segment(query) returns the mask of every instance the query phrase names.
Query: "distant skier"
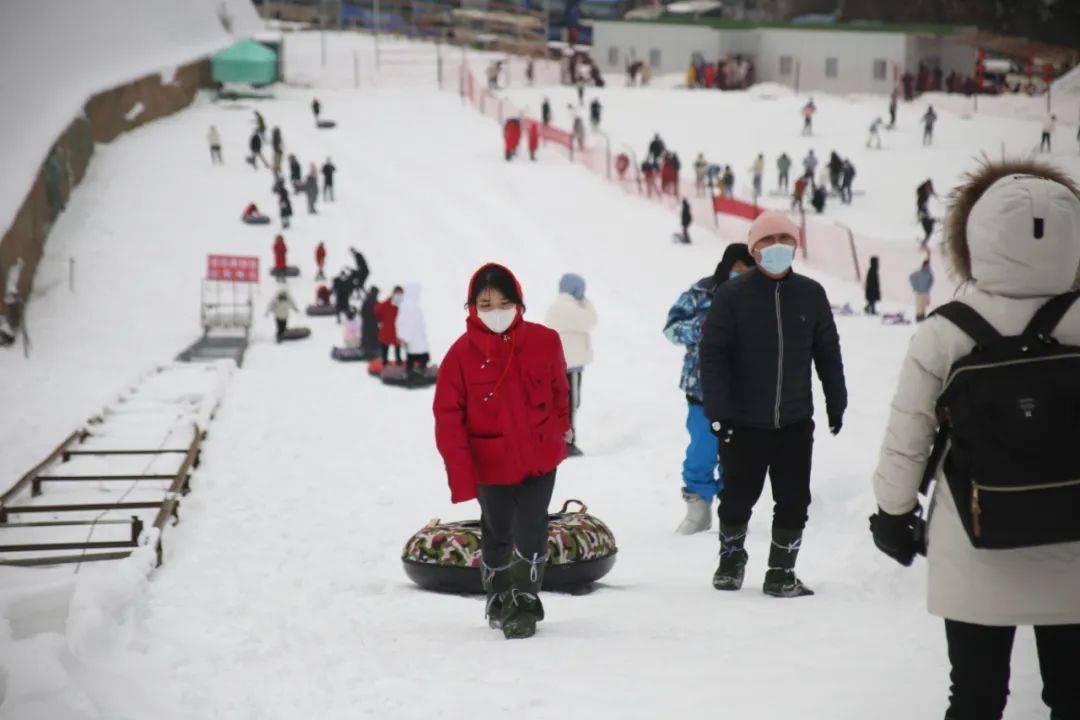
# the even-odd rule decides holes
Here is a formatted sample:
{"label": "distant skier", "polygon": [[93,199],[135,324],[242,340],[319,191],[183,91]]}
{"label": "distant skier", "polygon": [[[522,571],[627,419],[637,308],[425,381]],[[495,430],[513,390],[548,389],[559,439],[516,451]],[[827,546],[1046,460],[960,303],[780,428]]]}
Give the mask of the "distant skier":
{"label": "distant skier", "polygon": [[814,153],[813,149],[810,149],[802,162],[804,173],[808,175],[812,182],[819,163],[818,159]]}
{"label": "distant skier", "polygon": [[922,120],[924,128],[922,141],[924,146],[932,144],[934,128],[937,118],[937,114],[931,104],[926,112],[922,117]]}
{"label": "distant skier", "polygon": [[922,215],[927,213],[927,204],[930,197],[936,195],[931,179],[927,179],[917,187],[916,191],[917,199],[917,215]]}
{"label": "distant skier", "polygon": [[879,268],[879,259],[876,255],[870,258],[870,262],[865,281],[865,293],[866,305],[864,310],[868,315],[877,316],[877,311],[876,306],[881,300],[881,292]]}
{"label": "distant skier", "polygon": [[569,390],[570,425],[573,436],[567,447],[568,456],[581,456],[582,452],[577,445],[576,415],[581,403],[581,386],[584,367],[592,362],[593,356],[591,334],[597,323],[597,312],[585,295],[586,287],[584,277],[568,272],[559,279],[559,293],[545,315],[545,325],[559,333],[566,361]]}
{"label": "distant skier", "polygon": [[927,248],[935,227],[936,220],[924,209],[919,211],[918,216],[918,220],[924,232],[924,237],[920,244],[923,249]]}
{"label": "distant skier", "polygon": [[317,269],[316,280],[325,280],[324,268],[327,252],[324,242],[319,242],[315,251],[315,258]]}
{"label": "distant skier", "polygon": [[400,365],[402,361],[401,346],[397,335],[396,324],[398,309],[402,301],[404,292],[400,286],[396,286],[393,290],[391,296],[384,301],[377,304],[374,311],[379,323],[379,331],[378,338],[381,349],[381,357],[384,364],[389,363],[390,348],[394,348],[395,362]]}
{"label": "distant skier", "polygon": [[254,111],[254,120],[256,127],[255,131],[259,136],[261,140],[265,140],[266,124],[264,119],[260,112]]}
{"label": "distant skier", "polygon": [[763,181],[763,176],[765,163],[763,154],[759,153],[756,158],[751,168],[752,178],[752,182],[754,197],[754,203],[757,204],[758,200],[762,193]]}
{"label": "distant skier", "polygon": [[273,314],[276,325],[276,331],[275,338],[278,343],[282,342],[287,329],[287,325],[290,312],[300,312],[288,291],[282,286],[271,300],[267,308],[266,315]]}
{"label": "distant skier", "polygon": [[521,126],[519,118],[509,118],[504,124],[503,130],[504,148],[505,159],[508,161],[512,160],[517,151],[521,136]]}
{"label": "distant skier", "polygon": [[405,287],[396,322],[396,332],[405,349],[407,376],[415,376],[424,372],[430,361],[430,350],[426,330],[426,325],[421,306],[421,286],[417,283],[407,283]]}
{"label": "distant skier", "polygon": [[835,192],[839,192],[841,181],[841,176],[843,168],[843,161],[836,151],[832,151],[827,165],[828,169],[828,176],[829,186]]}
{"label": "distant skier", "polygon": [[207,136],[210,152],[211,159],[213,164],[223,164],[221,148],[221,140],[220,135],[215,126],[211,125],[208,131]]}
{"label": "distant skier", "polygon": [[360,345],[366,357],[375,358],[380,351],[379,332],[379,323],[376,310],[378,303],[379,288],[373,285],[368,289],[360,308],[361,339]]}
{"label": "distant skier", "polygon": [[575,83],[579,102],[578,105],[582,107],[584,106],[585,82],[583,78],[578,78]]}
{"label": "distant skier", "polygon": [[542,122],[545,126],[550,125],[552,117],[551,107],[548,98],[544,97],[541,107],[541,118]]}
{"label": "distant skier", "polygon": [[292,185],[294,193],[299,194],[302,189],[302,171],[300,163],[294,154],[290,154],[288,157],[290,181]]}
{"label": "distant skier", "polygon": [[290,227],[291,217],[293,213],[291,202],[287,194],[279,195],[279,210],[282,227],[286,229]]}
{"label": "distant skier", "polygon": [[898,94],[896,88],[891,92],[889,107],[889,121],[888,128],[893,129],[896,124]]}
{"label": "distant skier", "polygon": [[659,187],[657,185],[657,177],[659,169],[656,163],[651,159],[646,159],[641,166],[641,170],[645,186],[647,197],[652,197],[661,194]]}
{"label": "distant skier", "polygon": [[273,155],[272,166],[274,173],[280,173],[281,165],[283,154],[283,140],[281,131],[279,127],[275,126],[272,130],[271,135],[271,142]]}
{"label": "distant skier", "polygon": [[318,180],[318,170],[314,162],[309,165],[309,172],[303,183],[303,188],[307,202],[308,214],[317,214],[316,203],[319,195]]}
{"label": "distant skier", "polygon": [[647,159],[659,165],[666,149],[665,144],[658,134],[656,132],[648,147]]}
{"label": "distant skier", "polygon": [[334,175],[336,171],[336,167],[332,162],[329,156],[322,166],[321,171],[323,178],[323,201],[334,201]]}
{"label": "distant skier", "polygon": [[789,173],[792,162],[786,152],[782,152],[777,160],[778,180],[778,189],[783,192],[787,192],[789,188]]}
{"label": "distant skier", "polygon": [[681,203],[680,220],[682,231],[682,242],[688,244],[692,241],[688,233],[688,229],[692,221],[692,216],[690,206],[687,199],[683,198]]}
{"label": "distant skier", "polygon": [[528,131],[527,135],[529,155],[531,161],[535,161],[539,145],[539,125],[535,121],[530,119],[528,122]]}
{"label": "distant skier", "polygon": [[812,127],[813,117],[816,112],[816,105],[811,97],[808,102],[802,107],[802,112],[804,120],[802,131],[802,135],[812,135],[813,130]]}
{"label": "distant skier", "polygon": [[732,167],[729,163],[728,165],[726,165],[721,178],[721,183],[724,196],[730,198],[734,198],[734,192],[735,178]]}
{"label": "distant skier", "polygon": [[527,83],[530,86],[534,85],[535,75],[534,59],[530,56],[526,62],[525,75]]}
{"label": "distant skier", "polygon": [[842,166],[841,173],[841,184],[840,188],[841,202],[845,204],[851,204],[853,192],[852,190],[853,180],[856,174],[854,166],[850,159],[845,159]]}
{"label": "distant skier", "polygon": [[792,196],[791,209],[798,209],[801,213],[804,209],[804,198],[807,188],[811,183],[810,175],[804,174],[795,180]]}
{"label": "distant skier", "polygon": [[275,173],[272,187],[272,191],[279,200],[283,196],[288,196],[288,192],[285,186],[284,180],[279,173]]}
{"label": "distant skier", "polygon": [[1039,149],[1042,152],[1051,152],[1051,147],[1052,137],[1056,124],[1056,115],[1050,114],[1045,120],[1042,127],[1042,131]]}
{"label": "distant skier", "polygon": [[600,126],[602,107],[598,98],[594,98],[590,104],[590,120],[591,126],[594,131]]}
{"label": "distant skier", "polygon": [[705,193],[707,177],[708,163],[703,155],[700,151],[693,165],[695,174],[695,187],[699,196],[703,196]]}
{"label": "distant skier", "polygon": [[316,124],[320,123],[321,105],[320,101],[316,98],[314,98],[311,105],[312,110]]}
{"label": "distant skier", "polygon": [[930,293],[934,282],[934,278],[929,258],[922,262],[921,267],[909,276],[909,281],[915,296],[915,322],[921,322],[925,320],[930,303]]}
{"label": "distant skier", "polygon": [[827,194],[825,183],[819,183],[812,189],[810,204],[818,214],[822,214],[826,208]]}
{"label": "distant skier", "polygon": [[348,315],[350,311],[350,298],[353,289],[349,281],[349,270],[343,269],[333,280],[331,285],[332,293],[334,298],[337,322],[340,324],[342,314]]}
{"label": "distant skier", "polygon": [[284,273],[287,267],[287,246],[282,235],[278,234],[272,247],[274,258],[274,270],[280,273]]}
{"label": "distant skier", "polygon": [[585,147],[585,125],[584,120],[579,112],[576,109],[571,111],[573,115],[572,126],[572,135],[575,143],[579,151],[584,151]]}
{"label": "distant skier", "polygon": [[871,124],[869,129],[869,133],[866,145],[867,149],[873,147],[877,149],[882,149],[882,141],[880,132],[883,122],[881,118],[877,116]]}
{"label": "distant skier", "polygon": [[676,534],[689,535],[708,530],[712,525],[712,503],[723,486],[723,471],[718,462],[718,444],[704,413],[700,368],[699,348],[703,323],[712,303],[715,290],[724,283],[752,269],[755,263],[744,243],[731,243],[726,249],[713,274],[700,279],[681,294],[669,310],[663,332],[668,341],[686,348],[679,383],[687,402],[687,417],[685,425],[690,438],[682,464],[682,496],[687,505],[685,517],[676,530]]}
{"label": "distant skier", "polygon": [[262,153],[262,139],[258,132],[254,132],[249,141],[250,154],[248,161],[254,169],[258,169],[257,161],[261,161],[264,167],[270,167]]}

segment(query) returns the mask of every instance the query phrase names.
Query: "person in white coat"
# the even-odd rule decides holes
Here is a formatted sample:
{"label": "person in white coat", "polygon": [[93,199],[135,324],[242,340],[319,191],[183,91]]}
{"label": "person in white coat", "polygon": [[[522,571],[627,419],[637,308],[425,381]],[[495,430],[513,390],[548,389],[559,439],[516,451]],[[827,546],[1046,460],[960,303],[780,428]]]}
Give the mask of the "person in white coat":
{"label": "person in white coat", "polygon": [[[1034,625],[1044,689],[1042,697],[1051,709],[1051,718],[1080,718],[1080,687],[1075,670],[1080,641],[1080,541],[1014,549],[977,549],[967,534],[941,465],[935,468],[927,531],[928,611],[944,619],[952,674],[948,720],[1000,719],[1008,696],[1010,655],[1017,625]],[[970,287],[960,299],[1004,336],[1020,335],[1038,310],[1051,298],[1075,288],[1080,268],[1080,190],[1067,176],[1044,164],[1032,162],[989,164],[972,174],[956,193],[947,221],[946,236],[956,276]],[[873,484],[879,512],[871,521],[876,546],[902,564],[910,565],[918,548],[912,529],[919,527],[917,497],[937,429],[936,404],[954,362],[972,352],[976,342],[944,317],[931,315],[915,333],[903,366]],[[1064,345],[1080,345],[1080,302],[1063,316],[1052,337]]]}
{"label": "person in white coat", "polygon": [[581,382],[584,367],[593,361],[591,334],[597,323],[597,312],[585,295],[586,282],[579,274],[567,273],[559,281],[559,293],[546,315],[545,324],[559,333],[566,361],[570,400],[570,423],[573,436],[568,445],[568,456],[580,456],[582,452],[577,445],[576,416],[581,399]]}
{"label": "person in white coat", "polygon": [[276,325],[276,341],[280,343],[283,339],[287,328],[287,323],[291,312],[300,312],[291,296],[286,288],[281,288],[270,301],[267,308],[266,315],[273,314]]}
{"label": "person in white coat", "polygon": [[417,283],[409,283],[405,286],[396,321],[396,329],[398,338],[405,348],[407,353],[406,362],[407,371],[412,373],[423,372],[430,361],[430,352],[426,330],[426,326],[420,304],[421,294],[421,286]]}

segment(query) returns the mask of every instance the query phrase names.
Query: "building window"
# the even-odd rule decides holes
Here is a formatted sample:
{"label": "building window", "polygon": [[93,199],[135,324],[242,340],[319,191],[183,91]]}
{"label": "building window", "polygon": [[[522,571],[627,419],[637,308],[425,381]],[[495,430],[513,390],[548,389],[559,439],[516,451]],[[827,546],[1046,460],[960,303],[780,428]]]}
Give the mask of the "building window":
{"label": "building window", "polygon": [[791,55],[782,55],[779,60],[779,74],[782,76],[787,76],[792,73],[793,59]]}
{"label": "building window", "polygon": [[619,51],[617,47],[612,46],[608,48],[608,65],[612,67],[618,66],[619,62]]}
{"label": "building window", "polygon": [[838,59],[834,57],[830,57],[826,58],[825,67],[825,74],[827,78],[838,78]]}
{"label": "building window", "polygon": [[661,65],[661,50],[653,48],[649,52],[649,64],[651,68],[655,69],[659,69]]}
{"label": "building window", "polygon": [[873,63],[873,80],[883,81],[887,79],[887,61],[883,59],[875,59]]}

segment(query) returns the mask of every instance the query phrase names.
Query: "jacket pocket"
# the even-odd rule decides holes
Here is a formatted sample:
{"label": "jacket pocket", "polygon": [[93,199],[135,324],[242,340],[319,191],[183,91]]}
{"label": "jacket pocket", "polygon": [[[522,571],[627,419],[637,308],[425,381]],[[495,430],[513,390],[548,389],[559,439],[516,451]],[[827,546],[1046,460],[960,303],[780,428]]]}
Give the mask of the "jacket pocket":
{"label": "jacket pocket", "polygon": [[524,378],[526,389],[526,393],[530,406],[544,413],[546,418],[547,407],[551,400],[551,386],[545,373],[538,369],[531,368],[526,371]]}

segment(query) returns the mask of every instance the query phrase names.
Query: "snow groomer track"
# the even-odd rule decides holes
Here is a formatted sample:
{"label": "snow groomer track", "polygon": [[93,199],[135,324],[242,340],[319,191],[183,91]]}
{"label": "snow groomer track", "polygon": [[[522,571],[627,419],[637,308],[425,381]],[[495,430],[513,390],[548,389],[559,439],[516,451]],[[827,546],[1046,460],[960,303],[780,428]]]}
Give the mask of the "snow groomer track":
{"label": "snow groomer track", "polygon": [[63,440],[43,461],[31,469],[0,495],[0,564],[29,566],[120,559],[142,545],[154,545],[159,566],[162,561],[162,536],[166,527],[179,522],[182,498],[192,491],[191,479],[200,462],[201,445],[235,365],[229,361],[206,364],[175,363],[158,367],[146,374],[109,406]]}

